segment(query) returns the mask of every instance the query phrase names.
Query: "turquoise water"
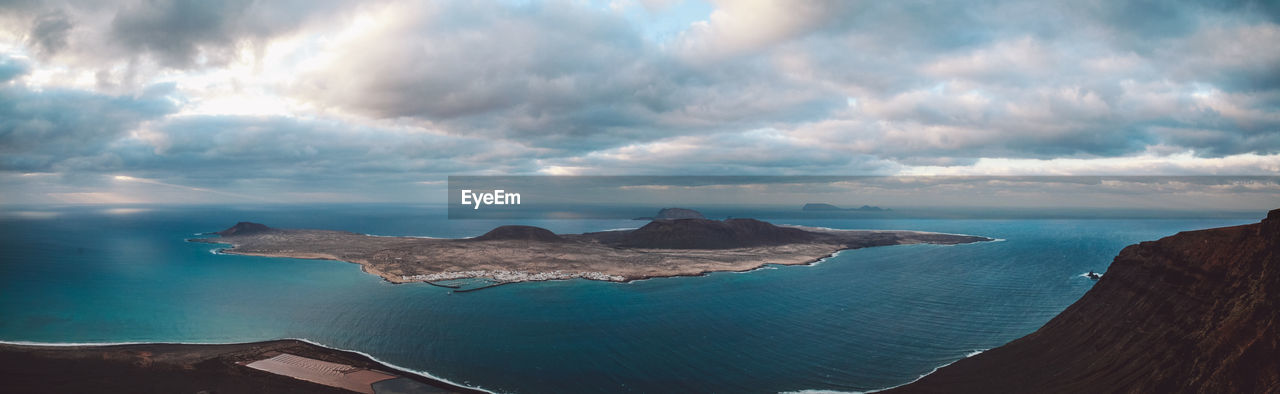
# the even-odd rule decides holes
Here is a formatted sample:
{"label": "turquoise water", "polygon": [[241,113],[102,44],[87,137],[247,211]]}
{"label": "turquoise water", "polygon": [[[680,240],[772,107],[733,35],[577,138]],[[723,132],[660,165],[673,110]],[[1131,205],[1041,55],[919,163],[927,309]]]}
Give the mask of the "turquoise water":
{"label": "turquoise water", "polygon": [[[623,284],[579,280],[510,285],[466,294],[448,294],[448,289],[417,284],[391,285],[349,263],[212,254],[213,245],[183,242],[194,233],[221,229],[243,219],[275,226],[340,229],[373,234],[453,237],[477,235],[500,223],[445,220],[440,211],[421,207],[345,206],[298,208],[169,208],[135,211],[76,209],[38,213],[7,213],[0,221],[0,340],[48,342],[114,342],[137,341],[227,342],[293,337],[370,354],[382,360],[458,382],[504,392],[670,392],[775,392],[810,389],[866,390],[902,384],[976,350],[992,348],[1033,331],[1086,292],[1093,282],[1079,275],[1090,270],[1103,271],[1123,246],[1170,235],[1179,231],[1256,222],[1257,218],[1223,219],[1068,220],[783,220],[776,222],[853,229],[905,229],[983,235],[1004,241],[954,246],[912,245],[846,251],[815,266],[773,267],[747,273],[717,273],[705,277],[656,279]],[[578,232],[637,226],[637,221],[541,221],[523,221],[559,232]]]}

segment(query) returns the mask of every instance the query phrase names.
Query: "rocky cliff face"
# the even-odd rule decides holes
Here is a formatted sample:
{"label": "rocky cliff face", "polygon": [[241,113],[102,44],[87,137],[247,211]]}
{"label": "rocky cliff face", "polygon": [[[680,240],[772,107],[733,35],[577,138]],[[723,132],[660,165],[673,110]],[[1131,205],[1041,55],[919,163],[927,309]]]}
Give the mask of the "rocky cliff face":
{"label": "rocky cliff face", "polygon": [[1226,393],[1280,392],[1280,246],[1280,210],[1272,210],[1262,223],[1181,233],[1164,239],[1127,246],[1115,259],[1104,277],[1083,297],[1036,332],[998,348],[952,364],[912,384],[889,392],[1121,392],[1166,393],[1181,392]]}

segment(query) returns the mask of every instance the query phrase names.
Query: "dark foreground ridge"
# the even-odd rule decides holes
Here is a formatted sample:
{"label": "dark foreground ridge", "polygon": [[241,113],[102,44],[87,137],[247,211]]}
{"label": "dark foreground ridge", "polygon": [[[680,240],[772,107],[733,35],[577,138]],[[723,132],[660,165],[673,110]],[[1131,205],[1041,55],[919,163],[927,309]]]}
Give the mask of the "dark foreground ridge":
{"label": "dark foreground ridge", "polygon": [[1280,392],[1280,210],[1272,210],[1262,223],[1180,233],[1160,240],[1131,245],[1122,250],[1103,277],[1083,297],[1037,331],[1001,347],[958,361],[916,382],[888,392],[898,393],[1011,392],[1271,393]]}
{"label": "dark foreground ridge", "polygon": [[262,342],[231,344],[148,344],[60,346],[14,345],[0,344],[0,392],[61,393],[112,393],[121,392],[196,393],[352,393],[347,390],[250,368],[244,364],[282,353],[398,375],[400,381],[389,381],[376,386],[397,389],[408,387],[412,393],[478,393],[482,392],[422,376],[399,371],[360,354],[328,348],[297,340],[277,340]]}

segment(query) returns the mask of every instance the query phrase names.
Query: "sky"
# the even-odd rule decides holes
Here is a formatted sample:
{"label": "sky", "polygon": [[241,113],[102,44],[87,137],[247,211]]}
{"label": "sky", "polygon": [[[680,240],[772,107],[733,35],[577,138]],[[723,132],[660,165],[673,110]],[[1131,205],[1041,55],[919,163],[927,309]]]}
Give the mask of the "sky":
{"label": "sky", "polygon": [[[0,205],[49,204],[388,202],[440,201],[448,175],[1280,175],[1280,2],[1218,1],[721,1],[675,0],[436,2],[404,1],[0,1]],[[1275,181],[1260,187],[1277,193]]]}

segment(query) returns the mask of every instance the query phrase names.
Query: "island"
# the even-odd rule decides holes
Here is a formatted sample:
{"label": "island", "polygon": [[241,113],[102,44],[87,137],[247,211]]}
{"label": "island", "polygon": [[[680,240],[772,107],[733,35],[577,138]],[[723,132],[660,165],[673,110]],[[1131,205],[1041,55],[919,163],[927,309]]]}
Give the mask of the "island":
{"label": "island", "polygon": [[342,231],[274,228],[258,223],[241,222],[208,238],[194,238],[189,241],[231,245],[219,253],[259,256],[338,260],[360,264],[364,271],[394,283],[446,281],[460,279],[485,279],[495,284],[576,278],[620,282],[660,277],[695,276],[718,271],[749,271],[767,264],[788,265],[810,264],[845,249],[924,243],[950,245],[993,240],[987,237],[912,231],[839,230],[809,227],[781,226],[757,220],[740,218],[723,220],[692,218],[654,220],[639,229],[559,235],[543,228],[515,225],[501,226],[475,238],[451,239],[375,236]]}
{"label": "island", "polygon": [[659,211],[657,215],[652,217],[638,217],[633,220],[656,220],[679,219],[706,219],[699,211],[685,208],[664,208]]}
{"label": "island", "polygon": [[1000,393],[1004,392],[1067,393],[1115,392],[1140,393],[1251,393],[1276,392],[1280,386],[1280,271],[1280,210],[1271,210],[1261,223],[1187,232],[1126,247],[1115,258],[1107,271],[1084,296],[1035,332],[1002,346],[959,361],[889,393]]}
{"label": "island", "polygon": [[844,208],[826,203],[808,203],[801,207],[801,211],[851,211],[874,212],[878,212],[891,211],[891,209],[883,208],[876,206],[864,205],[858,208]]}

